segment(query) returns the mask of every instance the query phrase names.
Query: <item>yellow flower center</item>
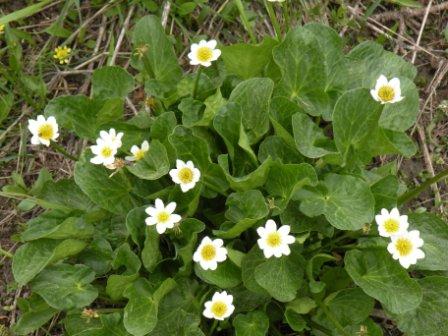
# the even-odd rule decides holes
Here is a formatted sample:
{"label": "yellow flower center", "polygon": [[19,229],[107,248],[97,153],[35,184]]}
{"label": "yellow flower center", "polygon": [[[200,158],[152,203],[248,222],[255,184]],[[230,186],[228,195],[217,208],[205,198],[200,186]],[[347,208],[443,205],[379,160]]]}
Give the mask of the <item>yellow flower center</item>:
{"label": "yellow flower center", "polygon": [[52,125],[46,123],[41,125],[38,130],[38,136],[43,139],[48,140],[52,139],[54,134],[54,133]]}
{"label": "yellow flower center", "polygon": [[280,234],[277,232],[273,232],[269,234],[268,235],[266,241],[267,245],[271,247],[278,247],[281,243],[282,242]]}
{"label": "yellow flower center", "polygon": [[406,256],[410,254],[412,250],[413,246],[411,241],[409,239],[405,238],[400,238],[396,240],[395,246],[397,250],[401,256]]}
{"label": "yellow flower center", "polygon": [[399,222],[395,219],[389,218],[391,219],[387,219],[384,223],[384,228],[386,232],[390,234],[395,233],[398,231],[399,227]]}
{"label": "yellow flower center", "polygon": [[213,53],[211,48],[203,46],[205,47],[199,47],[197,50],[196,55],[199,61],[204,62],[210,61],[212,57]]}
{"label": "yellow flower center", "polygon": [[378,94],[379,98],[384,102],[388,102],[394,99],[395,93],[394,88],[389,85],[384,85],[379,89]]}
{"label": "yellow flower center", "polygon": [[217,301],[213,303],[211,307],[211,312],[217,317],[223,317],[227,311],[227,306],[225,302],[221,301]]}
{"label": "yellow flower center", "polygon": [[201,252],[202,259],[206,261],[210,261],[214,259],[216,255],[216,247],[211,244],[209,244],[202,247]]}
{"label": "yellow flower center", "polygon": [[68,63],[68,59],[70,55],[71,51],[71,49],[65,46],[63,47],[58,47],[55,49],[54,58],[59,60],[61,64],[64,63]]}
{"label": "yellow flower center", "polygon": [[181,168],[178,173],[179,180],[184,184],[191,183],[193,180],[193,173],[191,169],[190,168],[184,167],[185,168]]}
{"label": "yellow flower center", "polygon": [[165,211],[160,212],[157,216],[157,219],[159,223],[164,223],[169,220],[170,216],[170,214]]}
{"label": "yellow flower center", "polygon": [[145,151],[141,149],[139,149],[134,155],[136,161],[143,159],[144,156],[146,151]]}
{"label": "yellow flower center", "polygon": [[101,149],[101,155],[106,158],[111,156],[113,152],[112,148],[107,146],[106,146]]}

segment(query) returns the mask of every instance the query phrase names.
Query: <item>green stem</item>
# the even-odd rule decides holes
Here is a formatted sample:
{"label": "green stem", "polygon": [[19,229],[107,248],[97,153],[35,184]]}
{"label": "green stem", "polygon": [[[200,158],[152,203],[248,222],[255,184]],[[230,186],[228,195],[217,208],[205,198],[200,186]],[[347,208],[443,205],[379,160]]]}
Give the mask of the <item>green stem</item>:
{"label": "green stem", "polygon": [[400,205],[401,205],[417,197],[417,196],[431,185],[435,183],[448,177],[448,169],[444,170],[433,177],[427,180],[421,184],[417,187],[407,192],[399,197],[397,202],[399,206]]}
{"label": "green stem", "polygon": [[275,13],[274,11],[271,3],[265,0],[265,6],[267,11],[272,25],[275,31],[276,36],[279,41],[281,38],[281,33],[280,26]]}
{"label": "green stem", "polygon": [[209,335],[213,335],[214,330],[215,330],[218,325],[218,320],[214,319],[216,320],[214,320],[209,332]]}
{"label": "green stem", "polygon": [[321,304],[321,307],[327,317],[332,323],[337,330],[338,330],[341,335],[346,336],[350,336],[350,335],[342,326],[339,322],[334,314],[323,304]]}
{"label": "green stem", "polygon": [[64,147],[55,142],[51,142],[50,144],[51,148],[65,156],[65,157],[74,161],[78,161],[78,158],[70,154],[66,151]]}
{"label": "green stem", "polygon": [[198,87],[200,78],[202,71],[202,67],[203,66],[199,65],[198,71],[197,71],[195,80],[192,95],[193,99],[197,98],[196,97]]}
{"label": "green stem", "polygon": [[7,251],[0,247],[0,254],[5,256],[6,257],[11,258],[13,257],[13,253],[12,255],[9,251]]}
{"label": "green stem", "polygon": [[244,7],[241,0],[234,0],[235,4],[237,7],[239,11],[241,20],[243,24],[244,27],[248,33],[251,41],[253,43],[257,43],[257,41],[255,35],[248,19],[245,12]]}
{"label": "green stem", "polygon": [[283,12],[285,19],[285,31],[284,29],[285,34],[289,31],[291,22],[290,20],[289,9],[289,5],[288,1],[284,1],[286,2],[282,3]]}

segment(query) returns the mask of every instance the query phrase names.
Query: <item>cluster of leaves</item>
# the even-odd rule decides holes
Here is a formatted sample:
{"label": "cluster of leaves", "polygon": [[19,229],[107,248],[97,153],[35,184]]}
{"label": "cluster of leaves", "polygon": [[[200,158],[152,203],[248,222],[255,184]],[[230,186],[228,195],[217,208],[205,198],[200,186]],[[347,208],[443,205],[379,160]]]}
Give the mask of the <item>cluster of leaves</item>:
{"label": "cluster of leaves", "polygon": [[[368,169],[374,157],[386,154],[413,155],[417,149],[405,131],[414,124],[418,110],[418,92],[412,80],[417,72],[413,66],[375,43],[365,42],[346,53],[340,36],[326,25],[310,24],[290,31],[282,42],[267,37],[260,45],[239,44],[222,47],[222,59],[200,73],[196,95],[192,95],[196,75],[184,74],[157,17],[143,17],[132,30],[134,50],[131,63],[138,73],[135,78],[120,67],[104,67],[93,72],[91,96],[60,96],[46,106],[45,114],[55,116],[61,128],[75,133],[79,138],[94,141],[101,129],[113,128],[124,133],[122,155],[147,138],[151,147],[142,160],[118,170],[112,177],[109,169],[89,163],[91,152],[87,148],[76,163],[73,178],[56,181],[44,170],[35,185],[28,189],[18,176],[14,184],[5,187],[4,194],[23,199],[21,206],[29,209],[37,204],[47,210],[27,223],[19,238],[23,243],[13,257],[13,273],[18,285],[31,288],[31,297],[18,301],[22,313],[15,327],[16,334],[29,334],[59,314],[66,335],[202,335],[214,329],[201,316],[204,302],[217,290],[225,289],[233,295],[236,312],[217,327],[226,334],[253,335],[305,332],[315,335],[352,335],[366,329],[370,335],[382,335],[381,329],[370,317],[376,303],[408,335],[442,335],[448,327],[448,261],[445,253],[448,246],[448,226],[433,214],[409,214],[410,227],[420,230],[427,258],[417,264],[411,276],[386,251],[387,242],[378,236],[375,226],[369,226],[379,209],[395,207],[404,187],[397,178],[394,164]],[[289,226],[297,239],[289,256],[266,259],[256,244],[256,228],[270,218]],[[177,202],[176,212],[184,217],[179,227],[162,235],[145,225],[145,208],[157,198]],[[192,255],[203,235],[223,238],[230,257],[214,271],[205,271],[192,263]],[[167,175],[177,159],[192,160],[202,173],[197,187],[184,194]],[[372,99],[369,92],[380,74],[401,79],[403,99],[400,103],[382,105]],[[152,99],[151,114],[144,110],[130,119],[123,118],[124,99],[138,83]]]}

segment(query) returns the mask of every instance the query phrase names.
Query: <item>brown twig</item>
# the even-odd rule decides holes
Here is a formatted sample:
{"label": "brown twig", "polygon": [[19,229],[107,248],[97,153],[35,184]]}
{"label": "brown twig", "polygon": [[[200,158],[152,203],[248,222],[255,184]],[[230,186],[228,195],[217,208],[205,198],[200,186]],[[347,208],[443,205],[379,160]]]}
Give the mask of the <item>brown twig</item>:
{"label": "brown twig", "polygon": [[[419,32],[415,45],[418,46],[420,45],[421,38],[426,24],[430,9],[432,5],[433,0],[430,0],[427,5],[424,17],[423,17]],[[418,50],[419,49],[415,48],[411,59],[411,63],[414,65],[417,54]]]}
{"label": "brown twig", "polygon": [[[422,15],[426,13],[426,8],[422,8],[414,9],[406,8],[399,11],[391,11],[385,12],[371,16],[374,20],[381,21],[390,21],[399,19],[400,17],[404,17],[408,18]],[[441,3],[436,5],[435,5],[430,8],[429,13],[436,13],[441,11],[448,10],[448,0]]]}

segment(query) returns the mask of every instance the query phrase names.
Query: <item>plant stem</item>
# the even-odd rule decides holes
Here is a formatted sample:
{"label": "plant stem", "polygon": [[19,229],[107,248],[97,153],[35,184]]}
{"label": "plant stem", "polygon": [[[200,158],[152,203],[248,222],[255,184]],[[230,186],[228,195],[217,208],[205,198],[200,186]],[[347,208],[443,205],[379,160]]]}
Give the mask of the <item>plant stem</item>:
{"label": "plant stem", "polygon": [[0,254],[5,256],[6,257],[11,258],[13,257],[13,253],[12,255],[9,251],[7,251],[0,247]]}
{"label": "plant stem", "polygon": [[209,332],[209,335],[213,335],[214,330],[215,330],[218,325],[218,320],[214,319],[216,320],[214,320]]}
{"label": "plant stem", "polygon": [[334,314],[323,304],[321,304],[321,307],[327,317],[333,324],[340,334],[344,336],[350,336],[350,335],[343,327],[339,322]]}
{"label": "plant stem", "polygon": [[241,0],[234,0],[235,4],[237,7],[239,11],[241,20],[243,24],[244,27],[248,33],[251,41],[253,43],[257,43],[257,41],[255,35],[248,19],[245,12],[244,7]]}
{"label": "plant stem", "polygon": [[50,144],[51,148],[65,156],[65,157],[74,161],[78,161],[78,158],[70,154],[66,151],[64,147],[55,142],[50,142]]}
{"label": "plant stem", "polygon": [[438,182],[439,181],[448,177],[448,168],[447,168],[433,177],[429,179],[428,179],[417,187],[407,192],[399,197],[397,202],[399,206],[400,205],[401,205],[417,197],[417,196],[431,185]]}
{"label": "plant stem", "polygon": [[289,31],[291,22],[290,21],[289,9],[289,5],[288,1],[284,1],[286,2],[282,3],[283,12],[285,19],[285,31],[284,29],[285,34]]}
{"label": "plant stem", "polygon": [[198,87],[200,78],[202,71],[202,67],[200,64],[199,67],[197,71],[195,80],[192,95],[193,99],[197,98],[196,97]]}
{"label": "plant stem", "polygon": [[281,38],[281,33],[280,26],[275,13],[274,11],[271,3],[265,0],[265,6],[270,19],[272,25],[275,31],[276,36],[279,41]]}

